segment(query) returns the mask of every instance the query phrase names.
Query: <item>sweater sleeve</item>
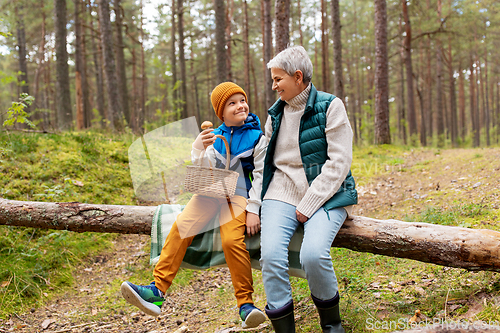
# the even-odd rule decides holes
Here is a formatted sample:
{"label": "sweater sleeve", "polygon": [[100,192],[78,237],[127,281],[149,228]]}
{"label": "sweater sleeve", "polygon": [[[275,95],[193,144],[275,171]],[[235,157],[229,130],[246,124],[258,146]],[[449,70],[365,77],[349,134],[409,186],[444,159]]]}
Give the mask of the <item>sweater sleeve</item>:
{"label": "sweater sleeve", "polygon": [[339,98],[335,98],[331,103],[327,111],[327,119],[325,131],[327,143],[327,153],[329,158],[323,166],[319,175],[314,179],[306,193],[297,207],[298,211],[309,218],[328,200],[337,192],[348,173],[351,166],[352,158],[352,141],[353,135],[352,131],[343,102]]}
{"label": "sweater sleeve", "polygon": [[265,126],[265,136],[266,136],[268,141],[269,141],[272,135],[272,121],[270,116],[268,115]]}
{"label": "sweater sleeve", "polygon": [[207,148],[203,154],[202,155],[203,150],[198,149],[193,146],[192,145],[191,156],[191,160],[194,166],[195,165],[199,165],[200,163],[200,158],[201,160],[201,166],[203,166],[210,167],[209,160],[210,158],[210,162],[214,167],[216,162],[215,155],[215,150],[212,144],[211,146],[207,147]]}
{"label": "sweater sleeve", "polygon": [[246,210],[249,212],[254,213],[258,215],[260,210],[261,204],[261,196],[262,184],[264,161],[267,149],[268,142],[267,138],[263,134],[255,147],[253,155],[254,159],[254,169],[252,172],[253,179],[252,182],[252,186],[249,192],[249,197],[247,206]]}

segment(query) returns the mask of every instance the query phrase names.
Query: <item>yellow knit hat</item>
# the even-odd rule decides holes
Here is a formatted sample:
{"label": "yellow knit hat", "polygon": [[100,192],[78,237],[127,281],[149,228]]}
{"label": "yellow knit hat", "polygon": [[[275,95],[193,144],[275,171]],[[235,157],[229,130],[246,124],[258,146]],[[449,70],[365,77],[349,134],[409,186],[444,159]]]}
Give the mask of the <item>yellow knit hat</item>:
{"label": "yellow knit hat", "polygon": [[232,82],[223,82],[214,88],[211,94],[211,101],[217,117],[223,121],[223,113],[225,105],[228,99],[233,95],[237,93],[240,93],[244,95],[246,100],[247,98],[245,91],[241,87],[236,84]]}

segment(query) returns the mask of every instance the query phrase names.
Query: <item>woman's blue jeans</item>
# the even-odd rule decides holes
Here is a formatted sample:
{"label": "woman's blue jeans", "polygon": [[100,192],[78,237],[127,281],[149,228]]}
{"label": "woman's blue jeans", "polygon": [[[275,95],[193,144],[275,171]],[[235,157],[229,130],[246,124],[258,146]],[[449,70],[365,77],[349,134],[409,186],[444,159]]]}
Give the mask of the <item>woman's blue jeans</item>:
{"label": "woman's blue jeans", "polygon": [[[260,261],[268,308],[272,310],[281,308],[292,300],[292,294],[289,276],[288,246],[293,235],[301,223],[297,221],[295,206],[276,200],[263,200],[261,215],[262,222],[261,229],[261,257]],[[300,262],[305,272],[311,293],[317,298],[323,300],[329,300],[336,296],[338,289],[337,281],[333,267],[330,252],[331,245],[340,228],[348,215],[344,208],[338,208],[327,211],[321,208],[304,223],[304,235],[300,253]]]}

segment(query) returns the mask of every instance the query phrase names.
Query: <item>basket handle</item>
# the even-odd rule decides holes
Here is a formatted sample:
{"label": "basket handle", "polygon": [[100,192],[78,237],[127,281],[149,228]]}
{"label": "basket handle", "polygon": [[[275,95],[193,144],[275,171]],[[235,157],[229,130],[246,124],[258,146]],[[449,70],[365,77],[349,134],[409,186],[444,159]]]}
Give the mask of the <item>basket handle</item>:
{"label": "basket handle", "polygon": [[[230,159],[230,148],[226,138],[224,136],[220,135],[215,135],[215,137],[221,138],[225,144],[227,156],[225,170],[227,170],[229,169]],[[202,162],[201,161],[206,150],[204,150],[203,149],[200,155],[199,164],[200,166]],[[212,168],[214,167],[212,165],[209,158],[208,161],[211,169]]]}

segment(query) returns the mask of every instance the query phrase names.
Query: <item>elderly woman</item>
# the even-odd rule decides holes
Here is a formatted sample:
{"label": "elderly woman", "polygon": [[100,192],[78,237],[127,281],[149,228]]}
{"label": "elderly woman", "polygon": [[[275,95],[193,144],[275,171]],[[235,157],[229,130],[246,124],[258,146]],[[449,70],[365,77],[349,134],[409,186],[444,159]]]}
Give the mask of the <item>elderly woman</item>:
{"label": "elderly woman", "polygon": [[261,261],[263,281],[267,298],[266,312],[276,332],[290,333],[295,331],[292,294],[289,276],[288,245],[297,228],[304,227],[304,235],[300,253],[301,265],[305,272],[312,298],[318,310],[323,332],[343,332],[339,311],[339,297],[337,281],[333,268],[330,250],[332,242],[357,199],[354,180],[350,171],[352,156],[352,131],[343,102],[331,94],[318,91],[311,82],[313,71],[312,64],[304,48],[299,46],[287,48],[274,57],[266,66],[271,70],[273,89],[279,93],[279,100],[270,108],[264,134],[270,139],[264,167],[262,197]]}

